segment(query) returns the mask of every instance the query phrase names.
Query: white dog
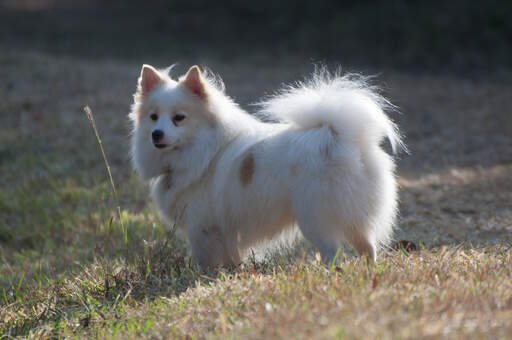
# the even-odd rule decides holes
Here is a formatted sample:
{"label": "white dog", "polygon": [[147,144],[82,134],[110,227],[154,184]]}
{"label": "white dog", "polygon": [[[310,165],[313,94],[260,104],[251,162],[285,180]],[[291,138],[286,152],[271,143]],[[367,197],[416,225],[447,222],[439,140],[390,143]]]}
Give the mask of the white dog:
{"label": "white dog", "polygon": [[185,231],[191,247],[192,256],[202,268],[239,263],[248,249],[258,243],[271,239],[297,225],[306,238],[319,248],[325,262],[331,261],[346,241],[358,252],[375,260],[377,250],[390,240],[397,208],[397,192],[393,160],[379,145],[386,136],[394,149],[401,144],[397,129],[383,111],[389,103],[367,85],[362,77],[332,75],[324,70],[315,73],[310,81],[288,88],[278,95],[262,103],[261,115],[269,116],[281,123],[265,123],[244,111],[224,94],[222,82],[194,66],[176,82],[165,73],[145,64],[142,69],[130,118],[133,123],[132,152],[134,166],[142,179],[151,180],[152,197],[159,211],[168,223],[175,223]]}

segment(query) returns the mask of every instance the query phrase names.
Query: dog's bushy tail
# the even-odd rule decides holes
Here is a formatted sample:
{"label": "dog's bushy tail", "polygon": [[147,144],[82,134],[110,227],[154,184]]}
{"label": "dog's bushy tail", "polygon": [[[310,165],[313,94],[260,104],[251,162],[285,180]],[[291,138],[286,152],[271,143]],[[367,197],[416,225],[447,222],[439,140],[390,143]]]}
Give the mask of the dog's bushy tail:
{"label": "dog's bushy tail", "polygon": [[380,95],[377,88],[368,83],[369,78],[356,74],[341,75],[339,71],[333,74],[325,68],[321,68],[313,74],[311,79],[286,88],[276,95],[261,103],[263,115],[279,121],[293,124],[305,129],[318,127],[329,124],[342,140],[364,147],[380,143],[383,138],[387,137],[392,147],[393,152],[405,147],[402,142],[396,126],[384,112],[395,107]]}

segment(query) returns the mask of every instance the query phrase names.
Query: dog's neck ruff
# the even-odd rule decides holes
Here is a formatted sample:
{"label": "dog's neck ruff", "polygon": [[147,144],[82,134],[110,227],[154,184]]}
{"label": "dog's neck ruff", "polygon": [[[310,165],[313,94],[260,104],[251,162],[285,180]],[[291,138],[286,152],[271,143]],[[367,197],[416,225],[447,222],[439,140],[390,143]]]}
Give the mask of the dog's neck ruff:
{"label": "dog's neck ruff", "polygon": [[[219,159],[226,149],[236,140],[241,136],[238,134],[222,146],[219,149],[213,156],[208,163],[205,169],[197,179],[192,179],[189,183],[185,184],[178,190],[175,186],[166,188],[168,191],[172,190],[176,190],[174,197],[174,201],[175,203],[179,202],[184,193],[186,192],[203,181],[211,174],[212,174],[214,170]],[[164,174],[163,176],[168,176],[168,174]]]}

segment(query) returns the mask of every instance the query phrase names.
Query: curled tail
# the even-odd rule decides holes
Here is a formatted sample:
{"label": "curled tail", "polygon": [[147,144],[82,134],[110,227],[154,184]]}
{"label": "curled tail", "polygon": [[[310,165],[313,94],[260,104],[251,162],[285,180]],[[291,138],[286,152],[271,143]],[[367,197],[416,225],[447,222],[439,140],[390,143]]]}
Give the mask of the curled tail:
{"label": "curled tail", "polygon": [[359,145],[364,149],[365,146],[379,144],[384,137],[388,138],[394,153],[400,148],[405,149],[396,126],[388,117],[384,111],[394,106],[379,94],[376,88],[368,84],[368,78],[355,74],[348,74],[341,76],[338,72],[333,75],[323,67],[314,73],[311,79],[286,88],[279,94],[261,103],[261,114],[271,118],[297,125],[298,127],[307,129],[321,126],[327,124],[331,126],[341,139]]}

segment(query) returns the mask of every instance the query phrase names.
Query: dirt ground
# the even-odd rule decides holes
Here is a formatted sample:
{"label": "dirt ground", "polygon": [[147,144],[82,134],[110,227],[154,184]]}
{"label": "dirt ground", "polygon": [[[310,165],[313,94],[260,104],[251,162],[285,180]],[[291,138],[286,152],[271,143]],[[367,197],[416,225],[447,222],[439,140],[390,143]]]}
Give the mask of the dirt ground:
{"label": "dirt ground", "polygon": [[470,81],[458,78],[400,76],[389,81],[394,81],[390,94],[401,107],[403,114],[398,121],[405,134],[410,154],[402,156],[399,166],[401,188],[401,227],[405,235],[418,235],[413,239],[430,244],[450,244],[469,241],[474,244],[510,242],[512,228],[512,165],[512,121],[509,111],[512,89],[508,83],[495,83],[490,80]]}

